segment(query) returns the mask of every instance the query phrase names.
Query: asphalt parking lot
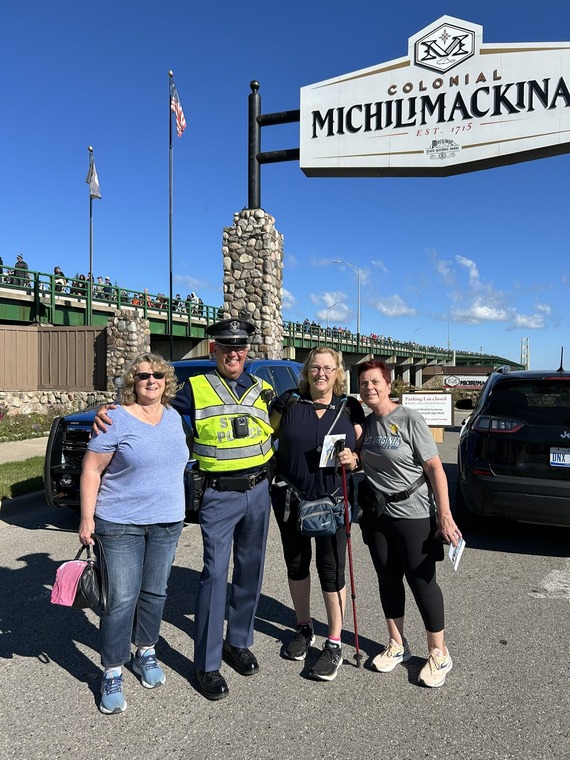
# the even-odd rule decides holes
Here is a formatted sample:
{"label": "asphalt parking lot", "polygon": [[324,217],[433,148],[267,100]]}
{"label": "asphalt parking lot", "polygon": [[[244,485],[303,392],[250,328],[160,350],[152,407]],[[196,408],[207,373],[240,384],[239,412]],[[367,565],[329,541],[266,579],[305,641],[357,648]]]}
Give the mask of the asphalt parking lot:
{"label": "asphalt parking lot", "polygon": [[[408,605],[407,632],[414,657],[390,674],[375,674],[368,665],[385,640],[375,576],[357,526],[353,533],[359,641],[364,658],[362,668],[356,668],[353,611],[347,609],[343,665],[335,682],[321,683],[308,679],[308,664],[286,661],[279,654],[294,624],[276,525],[271,526],[264,584],[257,617],[254,650],[262,667],[259,675],[245,679],[224,665],[231,696],[219,703],[208,702],[197,692],[193,672],[194,597],[201,566],[200,529],[191,525],[184,530],[173,571],[158,654],[168,675],[165,686],[153,691],[143,689],[130,671],[124,676],[128,710],[120,716],[103,716],[96,707],[101,673],[97,648],[97,619],[92,613],[50,605],[49,596],[57,564],[75,554],[77,517],[71,510],[50,510],[39,496],[22,510],[3,515],[4,527],[0,532],[0,666],[2,713],[1,758],[62,758],[66,757],[172,759],[357,758],[391,760],[450,757],[481,760],[570,758],[567,635],[570,571],[568,531],[498,524],[467,536],[468,545],[457,573],[446,560],[438,569],[446,601],[447,640],[455,665],[443,688],[430,690],[417,685],[417,675],[425,660],[425,635],[413,602]],[[447,429],[439,447],[453,494],[458,427]],[[316,658],[326,632],[324,606],[315,585],[313,604],[317,641],[309,657]]]}

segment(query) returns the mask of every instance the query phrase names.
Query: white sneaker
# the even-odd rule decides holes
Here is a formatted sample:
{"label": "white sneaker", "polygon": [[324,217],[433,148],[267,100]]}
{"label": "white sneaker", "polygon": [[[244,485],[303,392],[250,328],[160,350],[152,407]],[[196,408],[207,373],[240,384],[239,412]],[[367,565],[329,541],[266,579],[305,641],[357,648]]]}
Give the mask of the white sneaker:
{"label": "white sneaker", "polygon": [[449,651],[445,655],[441,650],[436,648],[430,651],[426,663],[420,672],[419,677],[419,682],[430,688],[436,688],[441,686],[445,683],[446,675],[452,670],[453,664]]}
{"label": "white sneaker", "polygon": [[379,672],[390,672],[399,664],[407,661],[411,658],[411,654],[407,639],[404,638],[403,645],[399,645],[396,641],[390,638],[389,643],[381,653],[372,660],[372,667]]}

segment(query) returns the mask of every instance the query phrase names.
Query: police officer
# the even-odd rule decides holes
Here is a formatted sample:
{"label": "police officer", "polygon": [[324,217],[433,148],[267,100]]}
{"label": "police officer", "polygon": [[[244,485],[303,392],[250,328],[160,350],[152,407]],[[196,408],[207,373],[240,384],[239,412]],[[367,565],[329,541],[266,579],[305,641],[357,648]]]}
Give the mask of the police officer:
{"label": "police officer", "polygon": [[[213,700],[225,698],[230,691],[220,669],[223,659],[241,675],[250,676],[259,672],[258,662],[249,648],[252,644],[254,620],[261,589],[270,511],[269,470],[273,453],[268,407],[273,391],[270,385],[244,371],[250,337],[256,330],[251,323],[237,319],[228,319],[211,325],[205,332],[215,340],[216,370],[190,378],[171,404],[182,414],[188,417],[194,433],[193,454],[207,480],[200,513],[204,564],[197,593],[195,623],[195,667],[199,690],[207,698]],[[226,636],[224,641],[224,626],[227,580],[232,546],[234,567],[230,593]]]}

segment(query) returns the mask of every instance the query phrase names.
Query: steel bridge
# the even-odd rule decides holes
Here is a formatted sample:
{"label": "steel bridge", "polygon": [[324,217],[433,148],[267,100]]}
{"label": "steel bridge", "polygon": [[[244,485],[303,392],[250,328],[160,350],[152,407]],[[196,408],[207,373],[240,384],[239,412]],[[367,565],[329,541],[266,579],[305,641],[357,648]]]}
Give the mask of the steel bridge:
{"label": "steel bridge", "polygon": [[[106,326],[108,319],[119,309],[135,309],[149,321],[151,334],[154,339],[170,339],[169,327],[171,322],[173,342],[184,341],[187,348],[197,347],[206,337],[206,327],[221,317],[222,307],[173,300],[171,314],[169,299],[161,294],[142,293],[115,285],[102,286],[92,282],[90,291],[87,280],[68,280],[68,286],[62,290],[53,274],[29,270],[27,278],[23,279],[21,272],[14,274],[5,270],[0,279],[0,324],[41,324],[59,326]],[[358,335],[346,330],[299,322],[283,321],[283,349],[291,356],[297,351],[302,354],[317,346],[330,346],[343,353],[352,365],[366,355],[378,356],[396,364],[408,363],[422,365],[437,364],[461,367],[496,367],[509,364],[514,368],[523,369],[523,365],[501,356],[428,346],[411,342],[395,341],[389,338]]]}

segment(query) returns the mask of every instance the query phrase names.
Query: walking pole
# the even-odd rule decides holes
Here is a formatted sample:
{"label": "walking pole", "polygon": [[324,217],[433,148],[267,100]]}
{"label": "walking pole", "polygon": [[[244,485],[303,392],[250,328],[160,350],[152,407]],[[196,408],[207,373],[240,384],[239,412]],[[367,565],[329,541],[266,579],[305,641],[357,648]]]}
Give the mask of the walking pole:
{"label": "walking pole", "polygon": [[[354,657],[358,667],[360,669],[363,655],[360,653],[359,644],[356,605],[356,598],[351,540],[351,528],[350,513],[347,486],[346,468],[344,464],[341,464],[341,470],[344,505],[345,527],[347,539],[347,547],[349,563],[349,570],[354,628],[355,644],[355,653]],[[341,451],[344,445],[343,441],[337,441],[335,445],[337,455]]]}

